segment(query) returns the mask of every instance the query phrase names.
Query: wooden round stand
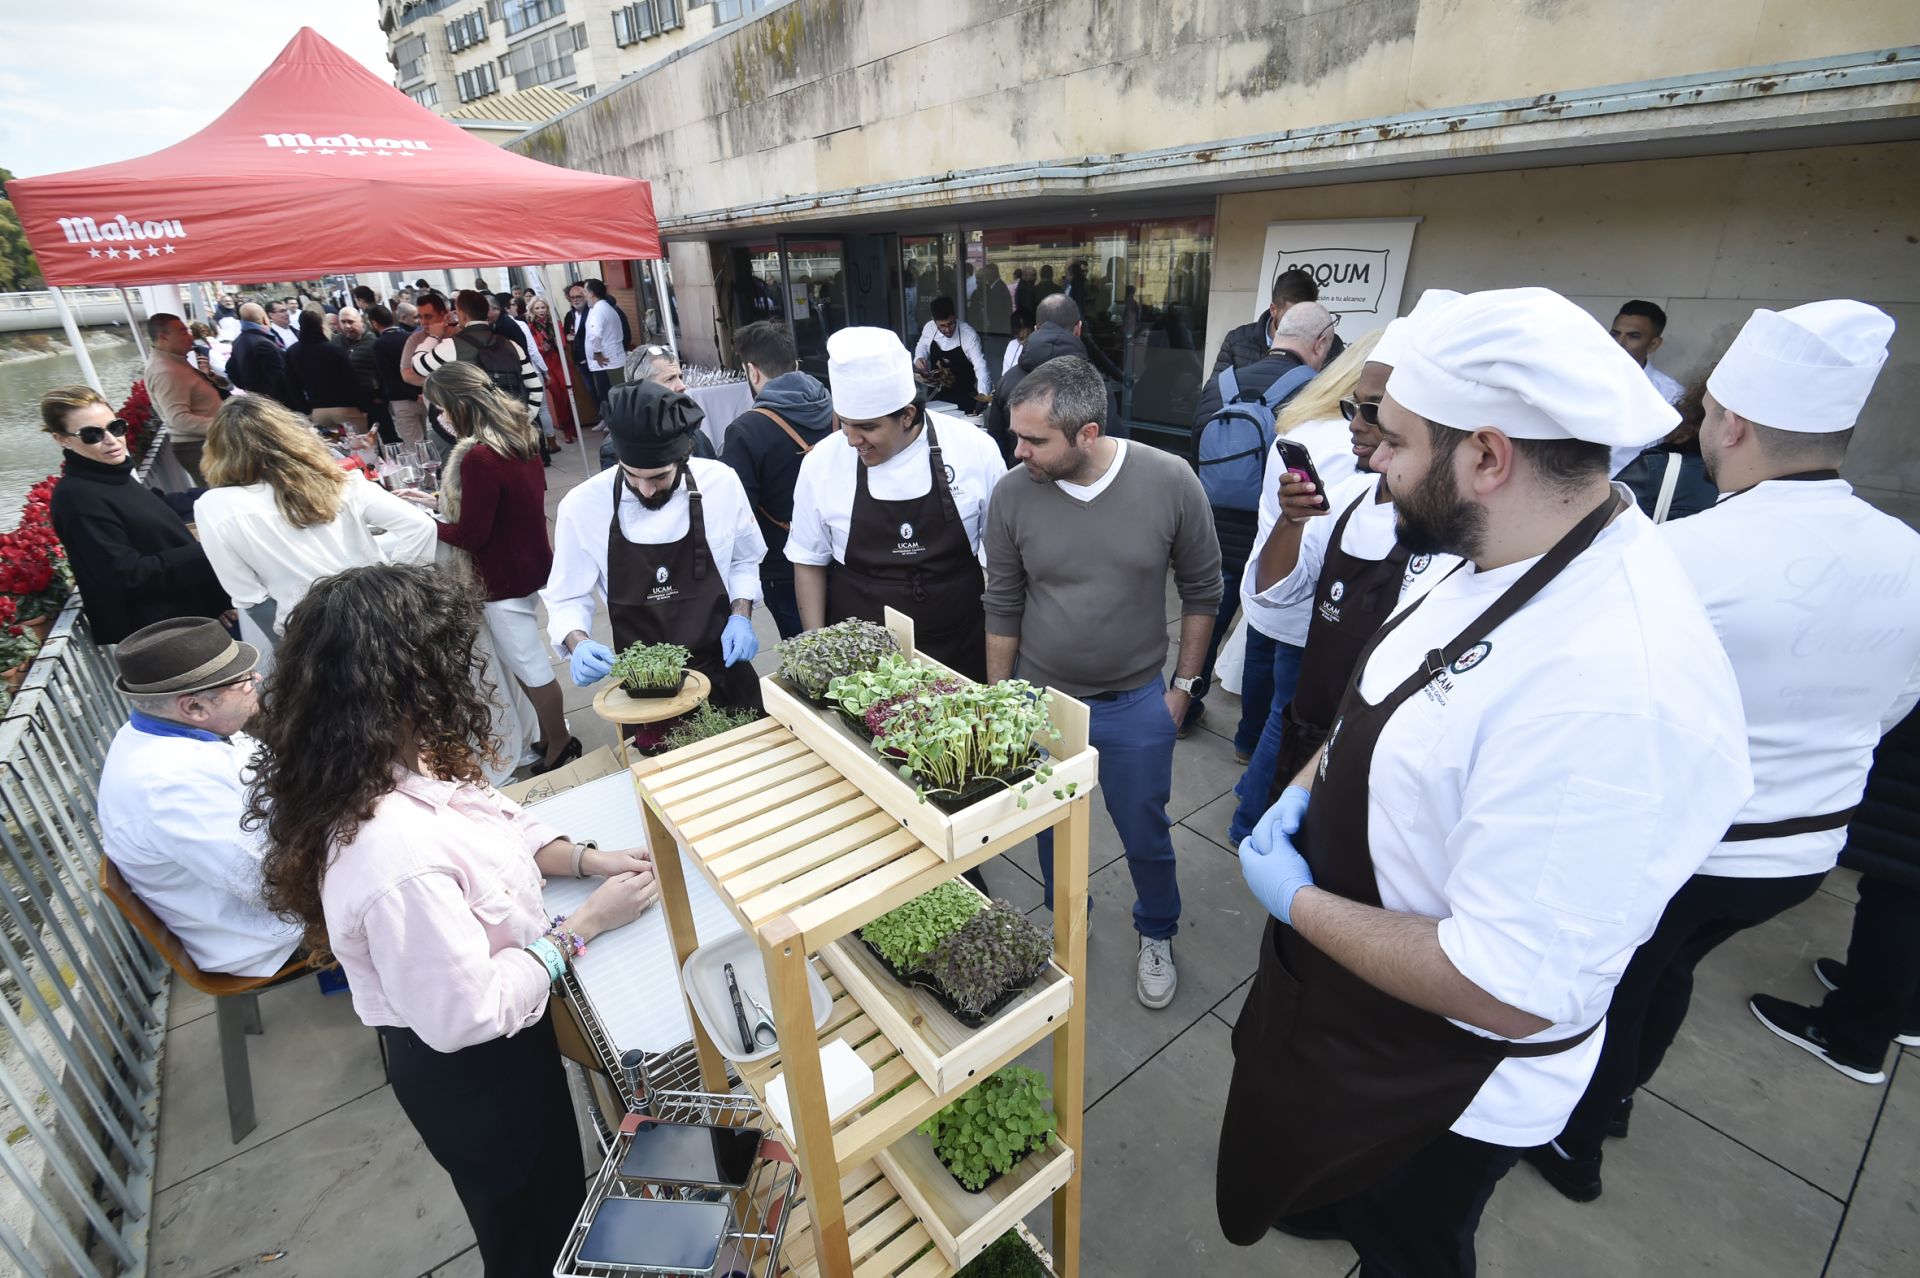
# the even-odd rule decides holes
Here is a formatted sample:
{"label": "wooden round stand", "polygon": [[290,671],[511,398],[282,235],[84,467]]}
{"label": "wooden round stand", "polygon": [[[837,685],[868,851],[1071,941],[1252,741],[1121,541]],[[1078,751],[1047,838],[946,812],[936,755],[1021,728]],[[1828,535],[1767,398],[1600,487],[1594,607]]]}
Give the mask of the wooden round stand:
{"label": "wooden round stand", "polygon": [[[693,710],[706,701],[711,691],[711,680],[698,670],[688,670],[681,691],[673,697],[637,698],[629,696],[618,682],[613,682],[594,695],[593,710],[602,718],[617,725],[653,724],[676,718]],[[627,734],[616,731],[616,751],[624,766],[627,762]]]}

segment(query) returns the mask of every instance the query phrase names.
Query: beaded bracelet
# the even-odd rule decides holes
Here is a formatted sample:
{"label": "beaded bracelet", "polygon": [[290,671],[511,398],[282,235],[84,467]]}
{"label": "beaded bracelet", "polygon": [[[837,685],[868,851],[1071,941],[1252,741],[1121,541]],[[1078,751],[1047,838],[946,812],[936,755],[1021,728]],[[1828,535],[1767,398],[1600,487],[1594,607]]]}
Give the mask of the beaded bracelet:
{"label": "beaded bracelet", "polygon": [[557,982],[564,977],[566,970],[566,959],[560,948],[553,939],[542,935],[525,948],[543,963],[551,981]]}
{"label": "beaded bracelet", "polygon": [[585,955],[587,951],[587,941],[576,932],[566,927],[568,916],[556,915],[551,918],[547,934],[557,945],[577,958]]}

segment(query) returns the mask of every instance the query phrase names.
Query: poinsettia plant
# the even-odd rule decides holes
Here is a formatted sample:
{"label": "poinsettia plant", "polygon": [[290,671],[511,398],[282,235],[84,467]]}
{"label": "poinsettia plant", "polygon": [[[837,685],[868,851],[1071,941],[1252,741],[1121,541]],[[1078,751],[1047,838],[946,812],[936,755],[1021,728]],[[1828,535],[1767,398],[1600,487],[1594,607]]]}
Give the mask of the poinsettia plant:
{"label": "poinsettia plant", "polygon": [[51,475],[30,490],[17,528],[0,536],[0,591],[18,600],[17,616],[22,622],[57,613],[72,591],[72,576],[63,550],[52,528],[50,518],[50,497],[59,477]]}
{"label": "poinsettia plant", "polygon": [[39,637],[19,624],[17,602],[10,596],[0,595],[0,671],[10,671],[29,663],[37,652],[40,645]]}
{"label": "poinsettia plant", "polygon": [[118,410],[117,415],[129,428],[124,440],[130,456],[139,457],[142,451],[141,445],[154,416],[153,406],[143,379],[133,382],[127,399]]}

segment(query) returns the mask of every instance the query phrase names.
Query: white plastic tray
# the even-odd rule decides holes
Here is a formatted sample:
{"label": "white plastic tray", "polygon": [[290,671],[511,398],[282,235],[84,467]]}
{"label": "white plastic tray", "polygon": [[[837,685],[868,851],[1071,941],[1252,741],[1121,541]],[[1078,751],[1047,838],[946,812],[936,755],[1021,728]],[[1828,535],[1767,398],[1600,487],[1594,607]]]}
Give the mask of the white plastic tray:
{"label": "white plastic tray", "polygon": [[[699,947],[687,960],[680,975],[689,1000],[714,1044],[727,1059],[736,1063],[757,1061],[778,1054],[780,1044],[748,1054],[740,1050],[741,1035],[727,987],[723,966],[732,963],[742,997],[742,1007],[751,1023],[756,1013],[746,999],[750,994],[771,1012],[773,1007],[762,958],[754,938],[746,933],[736,933]],[[830,1015],[832,1000],[820,976],[808,964],[808,981],[816,1029],[823,1025]]]}

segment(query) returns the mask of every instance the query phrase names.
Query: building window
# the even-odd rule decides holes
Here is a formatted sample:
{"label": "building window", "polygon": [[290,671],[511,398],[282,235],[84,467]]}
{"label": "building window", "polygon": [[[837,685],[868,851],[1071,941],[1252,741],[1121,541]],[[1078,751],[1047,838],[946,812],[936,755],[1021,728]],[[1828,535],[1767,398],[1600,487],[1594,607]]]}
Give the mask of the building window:
{"label": "building window", "polygon": [[653,0],[640,0],[612,12],[616,46],[623,49],[657,34]]}
{"label": "building window", "polygon": [[[776,0],[714,0],[715,18],[716,26],[736,21],[771,5]],[[677,4],[679,0],[672,0]]]}
{"label": "building window", "polygon": [[439,101],[437,85],[429,84],[419,88],[408,91],[408,96],[421,106],[431,108],[436,107]]}
{"label": "building window", "polygon": [[423,35],[415,34],[402,39],[394,46],[393,55],[400,83],[404,84],[421,78],[425,73],[425,57],[427,50],[427,41]]}
{"label": "building window", "polygon": [[488,37],[486,14],[483,9],[477,9],[449,21],[446,26],[449,50],[456,53],[485,41]]}
{"label": "building window", "polygon": [[498,79],[494,66],[490,63],[481,63],[472,69],[458,74],[456,78],[460,102],[465,103],[498,92]]}
{"label": "building window", "polygon": [[577,51],[588,47],[588,39],[586,23],[575,24],[570,28],[573,39],[573,48]]}
{"label": "building window", "polygon": [[663,33],[680,27],[682,23],[680,8],[680,0],[654,0],[659,31]]}
{"label": "building window", "polygon": [[500,61],[502,71],[514,77],[515,88],[520,90],[569,78],[575,74],[574,58],[575,38],[574,29],[568,28],[527,40],[514,47]]}
{"label": "building window", "polygon": [[505,23],[509,36],[515,35],[531,27],[536,26],[566,12],[564,0],[499,0],[500,17]]}

